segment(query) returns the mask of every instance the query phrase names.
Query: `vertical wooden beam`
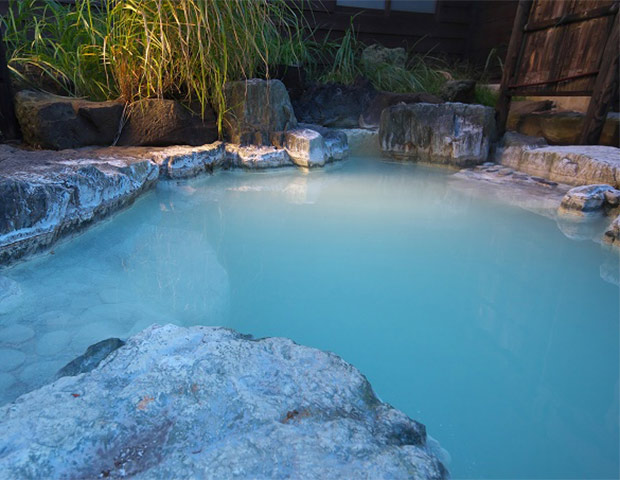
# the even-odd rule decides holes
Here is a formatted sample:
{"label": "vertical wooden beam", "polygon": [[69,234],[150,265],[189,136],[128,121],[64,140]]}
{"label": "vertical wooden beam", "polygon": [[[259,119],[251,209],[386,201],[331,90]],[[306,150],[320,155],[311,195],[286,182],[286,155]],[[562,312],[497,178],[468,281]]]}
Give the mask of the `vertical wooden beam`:
{"label": "vertical wooden beam", "polygon": [[619,86],[619,81],[620,55],[618,49],[620,43],[619,26],[620,19],[617,13],[613,20],[613,24],[611,32],[608,38],[604,49],[600,66],[580,136],[580,144],[587,145],[594,145],[599,143],[600,137],[603,130],[609,109]]}
{"label": "vertical wooden beam", "polygon": [[500,137],[505,131],[510,105],[510,96],[508,92],[508,86],[518,66],[520,53],[522,48],[525,27],[528,21],[530,11],[532,4],[532,0],[520,0],[516,12],[509,44],[504,65],[498,100],[496,106],[497,133]]}
{"label": "vertical wooden beam", "polygon": [[13,98],[13,94],[10,81],[9,71],[7,67],[3,36],[0,28],[0,131],[5,140],[14,140],[20,138],[19,126],[15,114]]}

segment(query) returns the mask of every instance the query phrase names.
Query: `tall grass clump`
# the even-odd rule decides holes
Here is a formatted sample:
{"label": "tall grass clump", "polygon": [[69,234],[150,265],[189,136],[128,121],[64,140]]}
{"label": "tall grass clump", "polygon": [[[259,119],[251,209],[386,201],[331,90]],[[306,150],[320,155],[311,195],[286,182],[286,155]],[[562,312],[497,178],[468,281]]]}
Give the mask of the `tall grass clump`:
{"label": "tall grass clump", "polygon": [[64,5],[54,0],[11,0],[9,12],[2,20],[10,69],[25,82],[39,79],[40,84],[51,83],[67,94],[95,99],[120,98],[128,102],[151,97],[179,98],[189,103],[199,102],[203,114],[210,103],[218,114],[218,126],[221,130],[223,114],[226,108],[223,88],[227,81],[251,77],[259,72],[268,75],[269,65],[279,57],[303,55],[298,21],[292,6],[283,0],[113,0],[101,2],[93,0],[77,0],[74,6]]}

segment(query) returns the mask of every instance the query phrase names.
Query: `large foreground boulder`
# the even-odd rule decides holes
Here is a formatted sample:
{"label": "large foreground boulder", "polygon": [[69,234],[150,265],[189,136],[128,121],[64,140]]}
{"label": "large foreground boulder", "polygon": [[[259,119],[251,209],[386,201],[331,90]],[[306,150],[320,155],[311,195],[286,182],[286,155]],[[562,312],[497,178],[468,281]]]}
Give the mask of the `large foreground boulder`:
{"label": "large foreground boulder", "polygon": [[224,116],[224,123],[227,139],[236,144],[246,145],[248,144],[269,145],[271,135],[275,132],[280,132],[297,127],[297,121],[286,88],[280,80],[271,80],[251,79],[246,81],[238,81],[230,82],[225,85],[225,92],[228,109]]}
{"label": "large foreground boulder", "polygon": [[158,146],[181,145],[199,146],[216,141],[218,136],[214,112],[211,108],[207,108],[203,117],[191,111],[175,100],[161,99],[146,99],[133,103],[127,110],[127,121],[118,140],[118,145],[127,146]]}
{"label": "large foreground boulder", "polygon": [[124,108],[124,103],[115,101],[107,102],[93,102],[81,99],[59,96],[28,90],[17,92],[15,97],[16,113],[25,142],[36,147],[51,149],[61,149],[74,148],[92,145],[111,145],[119,131]]}
{"label": "large foreground boulder", "polygon": [[574,145],[572,146],[548,146],[539,148],[524,146],[511,146],[497,151],[496,162],[531,175],[536,175],[554,181],[571,185],[607,184],[620,190],[620,148],[605,146],[586,146]]}
{"label": "large foreground boulder", "polygon": [[381,148],[383,153],[398,159],[451,165],[461,167],[485,163],[489,154],[490,143],[494,135],[495,122],[493,109],[479,105],[470,105],[459,103],[449,103],[437,104],[420,103],[407,105],[398,105],[385,109],[382,114],[379,135]]}
{"label": "large foreground boulder", "polygon": [[151,327],[127,341],[126,345],[109,355],[93,372],[62,379],[20,397],[16,402],[0,408],[0,470],[5,478],[131,478],[296,479],[445,479],[449,475],[428,444],[424,426],[377,399],[364,375],[335,355],[304,347],[282,337],[253,340],[228,329],[208,327],[181,328],[171,325]]}

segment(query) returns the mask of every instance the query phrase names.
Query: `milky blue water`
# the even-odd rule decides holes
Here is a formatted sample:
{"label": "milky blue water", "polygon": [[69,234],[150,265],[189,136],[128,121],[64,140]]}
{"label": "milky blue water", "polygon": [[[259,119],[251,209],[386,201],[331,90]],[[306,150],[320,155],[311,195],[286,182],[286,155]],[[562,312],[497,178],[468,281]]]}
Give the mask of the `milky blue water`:
{"label": "milky blue water", "polygon": [[263,173],[223,172],[211,177],[160,185],[130,208],[46,254],[0,272],[20,286],[20,300],[0,308],[0,360],[0,401],[5,402],[51,378],[55,371],[94,342],[113,336],[126,337],[153,323],[225,325],[256,336],[285,336],[307,345],[336,352],[367,375],[379,397],[422,422],[453,458],[449,466],[454,478],[519,479],[619,478],[619,317],[618,256],[591,241],[568,240],[552,220],[454,186],[448,171],[355,158],[330,169],[305,173],[294,169]]}

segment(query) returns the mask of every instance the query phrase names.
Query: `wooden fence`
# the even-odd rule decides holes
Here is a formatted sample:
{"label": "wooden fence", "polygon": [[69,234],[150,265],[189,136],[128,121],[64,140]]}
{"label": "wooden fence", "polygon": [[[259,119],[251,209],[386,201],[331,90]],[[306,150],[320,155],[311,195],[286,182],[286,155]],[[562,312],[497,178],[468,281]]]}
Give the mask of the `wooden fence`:
{"label": "wooden fence", "polygon": [[505,128],[511,97],[517,95],[542,96],[591,96],[580,139],[581,144],[594,144],[598,143],[608,110],[618,87],[619,49],[618,22],[619,0],[564,0],[556,1],[534,0],[521,0],[517,9],[505,63],[497,108],[500,134]]}

